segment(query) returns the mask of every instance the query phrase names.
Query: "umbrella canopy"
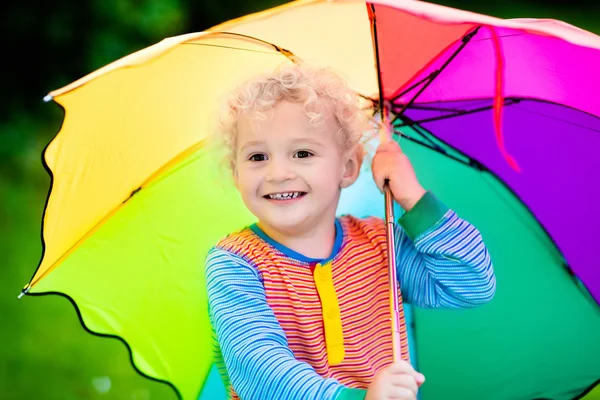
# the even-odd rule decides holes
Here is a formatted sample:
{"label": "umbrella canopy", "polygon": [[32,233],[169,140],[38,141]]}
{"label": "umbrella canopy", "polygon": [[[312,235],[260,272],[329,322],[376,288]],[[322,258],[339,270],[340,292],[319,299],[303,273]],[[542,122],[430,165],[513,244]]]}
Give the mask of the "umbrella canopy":
{"label": "umbrella canopy", "polygon": [[[600,104],[588,95],[599,91],[600,37],[557,21],[505,20],[410,0],[364,2],[314,0],[297,2],[220,25],[206,32],[170,38],[109,65],[48,95],[67,111],[62,128],[43,155],[53,180],[43,223],[44,256],[25,292],[29,294],[61,293],[73,299],[88,330],[122,338],[129,344],[136,369],[150,377],[171,383],[184,400],[196,398],[211,367],[210,331],[202,265],[206,252],[221,236],[254,221],[236,194],[215,150],[207,145],[220,100],[241,81],[290,61],[292,54],[306,62],[336,69],[363,98],[377,100],[380,92],[395,119],[395,127],[424,184],[481,230],[497,269],[498,289],[494,302],[477,310],[414,310],[416,361],[428,378],[422,398],[502,399],[511,398],[572,398],[600,377],[600,345],[594,336],[600,329],[596,299],[600,299],[599,260],[593,252],[600,238],[595,228],[600,222],[590,203],[598,197],[600,161],[594,154],[600,147]],[[378,194],[349,190],[340,209],[358,212]]]}

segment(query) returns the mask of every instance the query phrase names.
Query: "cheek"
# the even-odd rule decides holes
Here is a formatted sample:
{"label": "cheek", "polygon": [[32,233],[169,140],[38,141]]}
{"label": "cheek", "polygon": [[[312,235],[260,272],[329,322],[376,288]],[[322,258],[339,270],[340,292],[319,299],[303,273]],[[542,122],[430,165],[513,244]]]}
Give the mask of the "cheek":
{"label": "cheek", "polygon": [[325,168],[329,171],[330,171],[328,175],[329,175],[331,179],[339,179],[343,174],[344,168],[343,159],[340,157],[331,157],[331,158],[327,160],[327,164]]}
{"label": "cheek", "polygon": [[313,171],[313,182],[319,187],[328,191],[336,191],[339,187],[343,174],[343,169],[341,165],[341,162],[337,162],[337,160],[328,160],[327,162],[320,165]]}
{"label": "cheek", "polygon": [[260,184],[260,176],[255,172],[247,170],[242,168],[237,170],[237,173],[235,177],[236,181],[236,185],[239,191],[244,195],[249,195],[255,193],[258,188]]}

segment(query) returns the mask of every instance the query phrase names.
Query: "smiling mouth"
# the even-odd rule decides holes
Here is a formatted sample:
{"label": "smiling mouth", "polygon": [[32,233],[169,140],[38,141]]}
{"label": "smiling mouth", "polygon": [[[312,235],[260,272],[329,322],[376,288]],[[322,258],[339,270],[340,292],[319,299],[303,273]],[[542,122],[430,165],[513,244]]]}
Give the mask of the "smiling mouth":
{"label": "smiling mouth", "polygon": [[307,194],[305,193],[307,192],[284,192],[280,193],[276,193],[270,194],[263,196],[265,199],[276,200],[289,200],[296,199],[302,197]]}

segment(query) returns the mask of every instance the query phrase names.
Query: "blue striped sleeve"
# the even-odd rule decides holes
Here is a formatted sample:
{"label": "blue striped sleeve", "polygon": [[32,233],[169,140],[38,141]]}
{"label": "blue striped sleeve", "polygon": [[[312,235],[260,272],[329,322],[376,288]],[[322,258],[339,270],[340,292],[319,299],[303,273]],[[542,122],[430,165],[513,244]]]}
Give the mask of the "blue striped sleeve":
{"label": "blue striped sleeve", "polygon": [[206,275],[211,322],[215,331],[230,382],[241,399],[307,399],[324,400],[342,398],[348,390],[336,380],[323,378],[307,363],[296,360],[288,345],[286,336],[266,300],[266,295],[257,270],[242,258],[224,250],[214,248],[209,252],[206,262]]}
{"label": "blue striped sleeve", "polygon": [[479,231],[473,225],[458,217],[454,211],[448,209],[428,191],[421,201],[400,220],[400,226],[396,225],[396,235],[397,273],[403,299],[408,303],[427,308],[444,307],[474,307],[489,302],[495,294],[496,281],[490,256]]}

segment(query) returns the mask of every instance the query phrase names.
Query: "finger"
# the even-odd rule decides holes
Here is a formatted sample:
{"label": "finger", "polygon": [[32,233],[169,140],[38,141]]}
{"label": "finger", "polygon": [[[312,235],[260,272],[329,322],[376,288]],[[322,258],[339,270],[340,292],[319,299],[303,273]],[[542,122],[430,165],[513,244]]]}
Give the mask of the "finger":
{"label": "finger", "polygon": [[387,368],[388,372],[393,373],[401,374],[403,373],[407,373],[411,374],[416,373],[415,369],[413,367],[410,363],[404,360],[400,360],[400,361],[395,362],[388,366]]}
{"label": "finger", "polygon": [[406,373],[412,376],[415,380],[420,381],[424,381],[424,376],[418,372],[413,368],[411,364],[405,361],[399,361],[389,366],[387,370],[391,374],[401,374]]}
{"label": "finger", "polygon": [[391,386],[399,387],[403,387],[408,389],[416,395],[418,389],[418,385],[417,381],[413,375],[407,374],[402,374],[400,375],[393,375],[390,380]]}
{"label": "finger", "polygon": [[379,145],[376,152],[400,152],[402,151],[399,145],[396,141],[392,140],[390,141],[384,142]]}
{"label": "finger", "polygon": [[416,380],[418,387],[422,386],[425,381],[425,376],[423,374],[419,373],[419,375]]}
{"label": "finger", "polygon": [[380,158],[374,158],[372,168],[372,173],[374,181],[379,190],[383,193],[385,180],[388,178],[387,170],[384,166],[386,161]]}
{"label": "finger", "polygon": [[400,387],[395,387],[395,386],[390,388],[388,392],[386,397],[387,399],[402,400],[414,400],[416,397],[416,393],[415,393],[410,390],[406,388]]}

